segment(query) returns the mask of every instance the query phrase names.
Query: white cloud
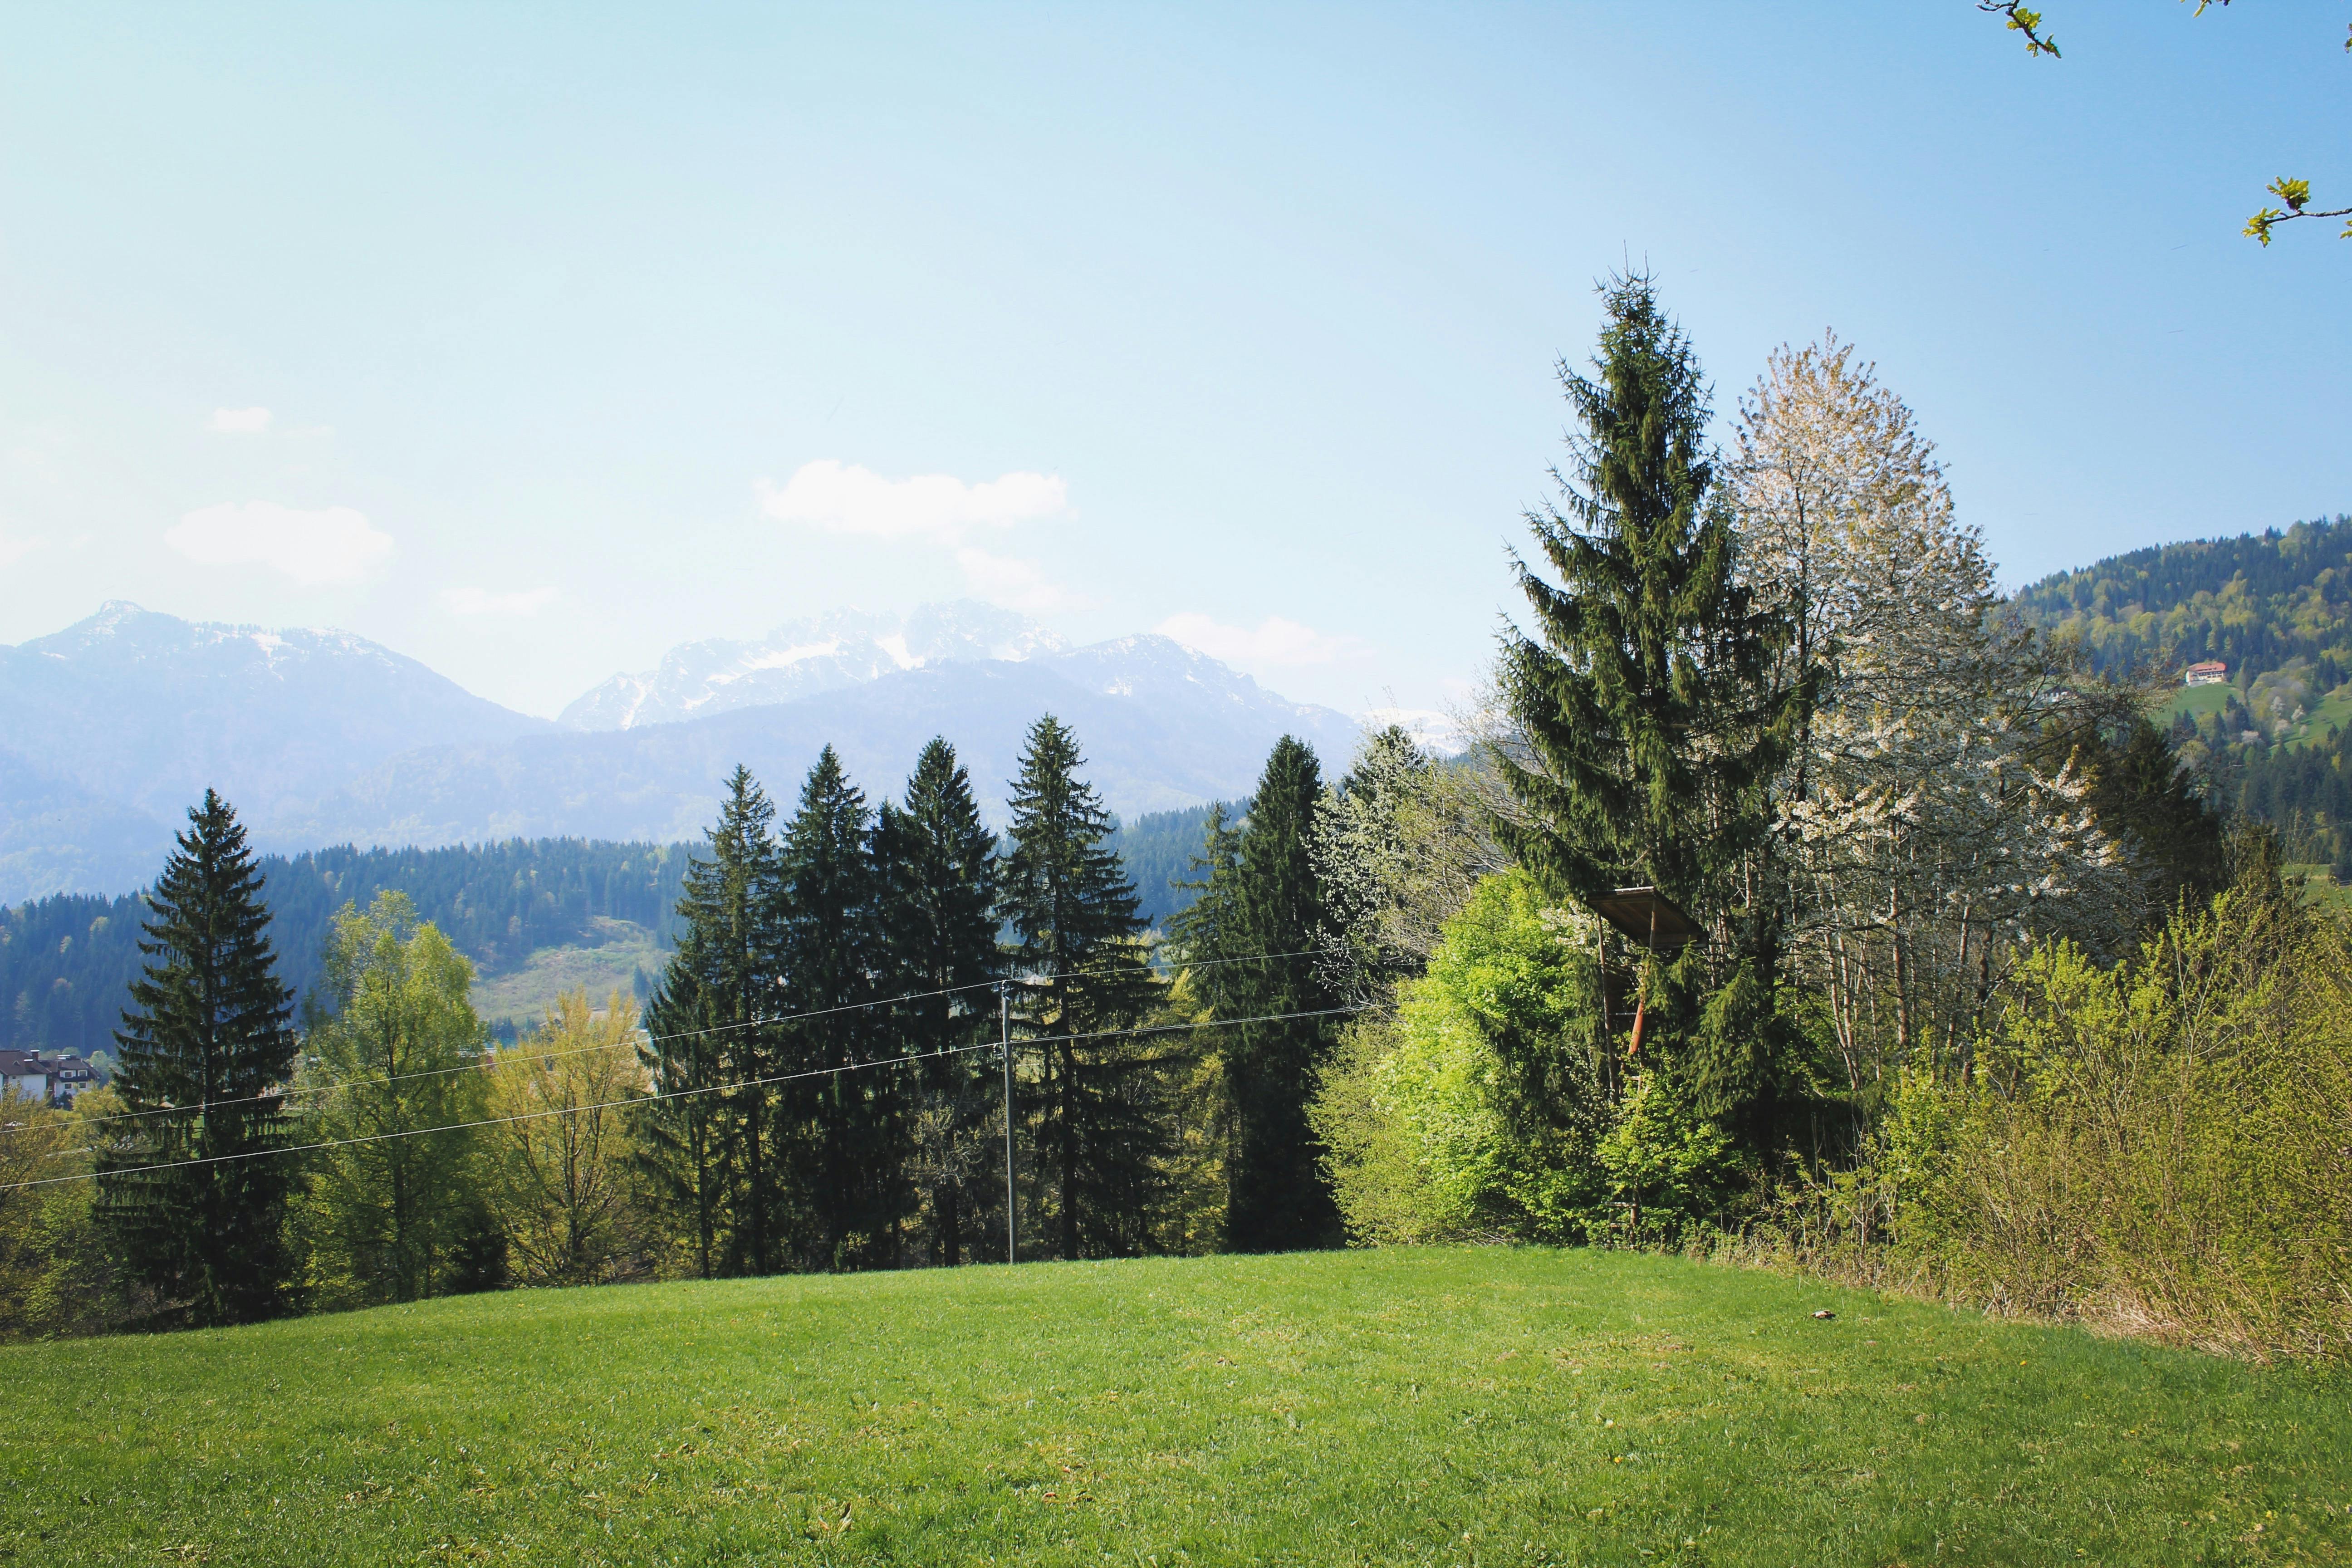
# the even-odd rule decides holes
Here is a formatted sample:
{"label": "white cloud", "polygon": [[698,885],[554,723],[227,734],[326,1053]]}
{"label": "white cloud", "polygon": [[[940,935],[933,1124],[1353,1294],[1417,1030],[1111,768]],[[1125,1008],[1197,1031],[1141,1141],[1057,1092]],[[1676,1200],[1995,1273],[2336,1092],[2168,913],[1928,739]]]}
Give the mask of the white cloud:
{"label": "white cloud", "polygon": [[444,605],[457,615],[530,617],[559,597],[559,589],[551,585],[496,594],[474,585],[446,589],[440,596]]}
{"label": "white cloud", "polygon": [[1047,581],[1036,563],[995,556],[979,549],[968,547],[958,551],[956,558],[979,595],[1005,608],[1037,613],[1066,605],[1068,596],[1059,585]]}
{"label": "white cloud", "polygon": [[762,511],[779,521],[888,539],[925,535],[952,541],[972,527],[1004,526],[1021,521],[1059,515],[1067,511],[1066,485],[1058,476],[1011,471],[992,480],[969,484],[950,475],[924,475],[891,481],[864,468],[827,459],[805,464],[781,488],[764,478],[756,484]]}
{"label": "white cloud", "polygon": [[255,406],[240,409],[218,408],[212,414],[209,428],[215,433],[239,435],[257,435],[266,433],[271,425],[272,413],[268,407]]}
{"label": "white cloud", "polygon": [[24,538],[0,533],[0,567],[8,566],[42,546],[46,542],[38,537]]}
{"label": "white cloud", "polygon": [[264,564],[306,585],[353,582],[391,554],[393,539],[373,528],[361,512],[346,506],[304,510],[268,502],[222,503],[189,512],[163,535],[175,551],[200,563],[223,565]]}
{"label": "white cloud", "polygon": [[1167,617],[1154,630],[1202,653],[1228,663],[1265,666],[1298,666],[1330,664],[1364,658],[1371,649],[1352,637],[1327,635],[1281,616],[1269,616],[1255,629],[1221,625],[1203,613],[1188,612]]}

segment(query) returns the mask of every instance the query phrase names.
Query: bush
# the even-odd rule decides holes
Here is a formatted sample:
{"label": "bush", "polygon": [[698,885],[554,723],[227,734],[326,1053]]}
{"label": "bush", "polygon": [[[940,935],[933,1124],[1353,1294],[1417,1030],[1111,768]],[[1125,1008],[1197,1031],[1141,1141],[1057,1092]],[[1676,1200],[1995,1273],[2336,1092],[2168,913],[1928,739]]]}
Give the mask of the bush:
{"label": "bush", "polygon": [[1609,1223],[1605,1177],[1595,1149],[1609,1122],[1591,1044],[1593,988],[1589,941],[1544,903],[1526,875],[1507,872],[1486,879],[1446,927],[1425,975],[1402,984],[1393,1016],[1361,1020],[1344,1036],[1310,1112],[1350,1236],[1361,1243],[1403,1243],[1490,1236],[1544,1242],[1581,1241]]}
{"label": "bush", "polygon": [[1867,1168],[1797,1194],[1783,1213],[1780,1238],[1810,1263],[1881,1279],[1906,1272],[1952,1298],[2253,1356],[2339,1357],[2352,1352],[2352,931],[2254,887],[2240,887],[2202,910],[2183,910],[2132,958],[2105,969],[2067,942],[2036,948],[2010,983],[2000,1020],[1959,1082],[1908,1075],[1898,1083]]}
{"label": "bush", "polygon": [[1660,1073],[1643,1073],[1633,1076],[1612,1127],[1596,1146],[1596,1161],[1606,1179],[1610,1208],[1607,1229],[1613,1237],[1633,1246],[1679,1246],[1719,1215],[1748,1173],[1732,1141],[1717,1123],[1697,1113],[1691,1092]]}

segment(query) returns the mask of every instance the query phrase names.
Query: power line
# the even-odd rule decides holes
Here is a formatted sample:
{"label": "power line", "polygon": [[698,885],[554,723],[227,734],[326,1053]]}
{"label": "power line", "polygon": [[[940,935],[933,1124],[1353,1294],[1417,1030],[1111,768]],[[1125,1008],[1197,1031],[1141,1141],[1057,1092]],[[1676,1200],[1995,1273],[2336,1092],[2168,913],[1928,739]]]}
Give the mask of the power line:
{"label": "power line", "polygon": [[[524,1050],[519,1044],[511,1051],[512,1061],[547,1060],[633,1046],[648,1046],[878,1007],[997,987],[1001,982],[991,980],[796,1013],[766,1016],[731,1024],[655,1036],[639,1029],[624,1040],[554,1052]],[[343,1080],[308,1087],[288,1086],[253,1095],[123,1111],[83,1119],[77,1126],[89,1128],[147,1118],[271,1101],[284,1104],[296,1096],[323,1097],[350,1089],[384,1087],[394,1083],[479,1070],[478,1060],[454,1067]],[[1238,963],[1268,962],[1315,955],[1321,950],[1310,949],[1293,952],[1248,954],[1187,963],[1148,963],[1136,967],[1152,970],[1206,968]],[[1025,977],[1044,981],[1077,977],[1091,972],[1073,971]],[[0,1127],[0,1135],[19,1134],[37,1130],[28,1126]],[[492,1067],[504,1067],[509,1052],[494,1050]]]}
{"label": "power line", "polygon": [[[775,1085],[881,1067],[905,1065],[1002,1047],[1000,1041],[984,1041],[971,1045],[676,1090],[659,1090],[642,1096],[415,1129],[403,1130],[136,1166],[0,1184],[0,1193],[98,1179],[100,1175],[117,1177],[397,1141],[409,1138],[530,1121]],[[1013,1044],[1038,1045],[1149,1036],[1237,1026],[1349,1015],[1368,1010],[1369,1003],[1316,1010],[1033,1037]]]}

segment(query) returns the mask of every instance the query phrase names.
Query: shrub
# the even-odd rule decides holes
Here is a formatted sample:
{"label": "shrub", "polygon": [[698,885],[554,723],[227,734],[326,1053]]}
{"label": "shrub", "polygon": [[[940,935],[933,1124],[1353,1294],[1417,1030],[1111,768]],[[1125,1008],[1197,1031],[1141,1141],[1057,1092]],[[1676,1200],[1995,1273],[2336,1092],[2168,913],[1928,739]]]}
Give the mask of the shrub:
{"label": "shrub", "polygon": [[2001,1017],[1958,1082],[1909,1075],[1899,1080],[1867,1167],[1793,1196],[1779,1235],[1809,1262],[1880,1278],[1906,1271],[1950,1297],[2256,1356],[2340,1356],[2352,1352],[2352,931],[2243,886],[2202,910],[2182,910],[2131,958],[2106,969],[2064,942],[2037,947],[2011,980]]}
{"label": "shrub", "polygon": [[1394,1243],[1492,1235],[1544,1243],[1583,1240],[1606,1221],[1605,1180],[1595,1148],[1608,1122],[1590,1041],[1593,984],[1588,942],[1544,903],[1529,878],[1513,870],[1483,880],[1466,906],[1448,922],[1425,974],[1401,986],[1394,1015],[1360,1021],[1344,1036],[1310,1112],[1350,1236],[1360,1242]]}

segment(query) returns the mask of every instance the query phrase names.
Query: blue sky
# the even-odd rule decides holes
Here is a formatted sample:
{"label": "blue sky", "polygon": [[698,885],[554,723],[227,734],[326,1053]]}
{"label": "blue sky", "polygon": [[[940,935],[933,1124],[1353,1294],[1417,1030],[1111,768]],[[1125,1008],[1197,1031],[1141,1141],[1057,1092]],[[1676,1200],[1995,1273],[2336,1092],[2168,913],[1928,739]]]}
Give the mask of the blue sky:
{"label": "blue sky", "polygon": [[0,643],[47,634],[118,596],[194,618],[341,626],[380,639],[499,701],[541,713],[684,639],[759,634],[787,617],[977,593],[1085,639],[1167,626],[1289,694],[1343,707],[1443,704],[1487,658],[1521,509],[1542,499],[1564,418],[1551,364],[1590,352],[1596,278],[1629,260],[1653,268],[1729,408],[1775,344],[1836,328],[1915,405],[2010,584],[2133,546],[2352,510],[2347,244],[2329,223],[2288,227],[2266,253],[2236,232],[2272,174],[2304,174],[2326,205],[2352,202],[2345,14],[2331,5],[2047,0],[2064,59],[2035,60],[1966,0],[1893,5],[598,7],[521,5],[18,9],[0,62]]}

